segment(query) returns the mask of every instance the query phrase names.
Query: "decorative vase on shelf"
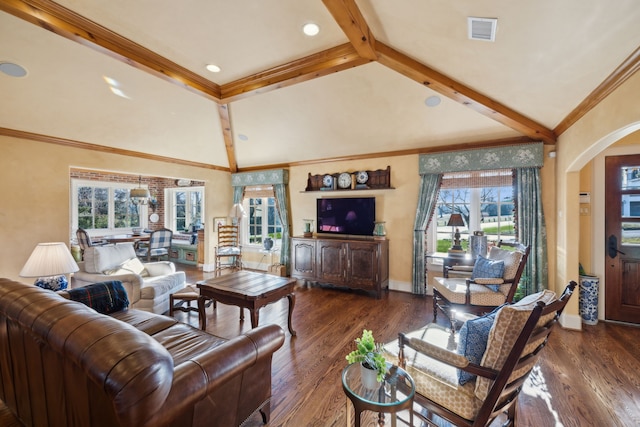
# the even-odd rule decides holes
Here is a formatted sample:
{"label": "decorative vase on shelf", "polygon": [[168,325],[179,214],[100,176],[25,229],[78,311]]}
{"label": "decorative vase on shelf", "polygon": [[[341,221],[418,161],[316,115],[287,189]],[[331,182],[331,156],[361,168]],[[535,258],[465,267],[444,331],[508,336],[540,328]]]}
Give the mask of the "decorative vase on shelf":
{"label": "decorative vase on shelf", "polygon": [[386,238],[386,234],[385,223],[384,221],[376,221],[374,227],[373,235],[375,240],[383,240]]}
{"label": "decorative vase on shelf", "polygon": [[363,363],[361,363],[361,380],[363,387],[370,390],[377,389],[380,384],[377,380],[377,370],[370,368]]}
{"label": "decorative vase on shelf", "polygon": [[313,237],[313,226],[314,220],[312,219],[303,219],[304,227],[304,229],[303,236],[308,238],[309,237]]}

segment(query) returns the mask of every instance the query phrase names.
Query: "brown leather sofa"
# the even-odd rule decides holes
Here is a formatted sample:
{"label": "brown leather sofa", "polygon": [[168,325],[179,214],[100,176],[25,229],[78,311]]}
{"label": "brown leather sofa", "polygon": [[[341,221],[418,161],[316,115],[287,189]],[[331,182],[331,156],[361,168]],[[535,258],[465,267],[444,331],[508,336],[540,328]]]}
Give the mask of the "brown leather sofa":
{"label": "brown leather sofa", "polygon": [[53,292],[5,279],[0,279],[0,398],[24,425],[37,426],[238,426],[259,409],[267,423],[270,412],[272,354],[284,343],[284,331],[277,325],[261,326],[230,340],[214,336],[168,317],[138,310],[123,310],[109,315],[101,314],[81,303],[69,300]]}

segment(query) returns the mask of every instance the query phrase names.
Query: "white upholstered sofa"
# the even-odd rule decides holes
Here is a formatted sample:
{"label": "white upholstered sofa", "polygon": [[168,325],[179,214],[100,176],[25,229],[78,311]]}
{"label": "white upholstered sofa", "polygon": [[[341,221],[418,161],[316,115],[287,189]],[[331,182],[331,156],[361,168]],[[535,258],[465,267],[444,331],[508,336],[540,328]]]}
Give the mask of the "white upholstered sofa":
{"label": "white upholstered sofa", "polygon": [[127,292],[132,308],[160,314],[168,312],[169,308],[169,296],[185,287],[186,277],[184,272],[175,270],[175,266],[172,262],[164,261],[142,263],[137,257],[132,243],[123,243],[118,245],[100,246],[93,246],[86,249],[84,253],[84,261],[79,263],[80,271],[74,273],[72,284],[74,288],[94,283],[112,280],[118,280],[122,282]]}

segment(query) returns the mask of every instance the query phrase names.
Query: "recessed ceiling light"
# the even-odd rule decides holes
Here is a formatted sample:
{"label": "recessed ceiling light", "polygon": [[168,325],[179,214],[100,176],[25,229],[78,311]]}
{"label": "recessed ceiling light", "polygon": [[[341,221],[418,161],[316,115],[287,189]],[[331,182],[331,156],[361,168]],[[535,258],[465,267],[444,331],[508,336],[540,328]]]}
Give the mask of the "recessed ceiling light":
{"label": "recessed ceiling light", "polygon": [[207,66],[206,64],[206,69],[211,72],[216,73],[220,72],[221,70],[222,69],[218,66],[213,64],[208,64]]}
{"label": "recessed ceiling light", "polygon": [[320,30],[319,26],[317,24],[313,23],[308,23],[303,26],[303,31],[305,35],[310,36],[314,36],[318,34]]}
{"label": "recessed ceiling light", "polygon": [[242,141],[247,141],[249,139],[247,135],[243,134],[238,134],[238,138]]}
{"label": "recessed ceiling light", "polygon": [[12,77],[23,77],[27,75],[26,69],[19,65],[14,63],[8,62],[2,62],[0,65],[0,72]]}
{"label": "recessed ceiling light", "polygon": [[436,95],[432,96],[431,96],[425,99],[425,104],[429,107],[434,107],[440,104],[441,102],[441,98],[438,96],[434,96]]}

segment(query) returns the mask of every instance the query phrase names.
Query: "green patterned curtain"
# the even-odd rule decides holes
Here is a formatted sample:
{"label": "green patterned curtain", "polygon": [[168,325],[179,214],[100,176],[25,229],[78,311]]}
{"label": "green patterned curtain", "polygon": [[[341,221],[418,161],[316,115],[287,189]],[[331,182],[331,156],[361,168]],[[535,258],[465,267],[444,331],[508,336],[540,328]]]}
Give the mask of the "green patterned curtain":
{"label": "green patterned curtain", "polygon": [[280,255],[280,264],[285,265],[287,277],[290,273],[290,244],[289,237],[290,233],[288,201],[286,193],[286,188],[285,184],[274,184],[273,186],[277,210],[279,214],[283,232]]}
{"label": "green patterned curtain", "polygon": [[519,240],[524,244],[531,245],[531,253],[521,281],[523,294],[530,294],[547,287],[548,276],[547,272],[546,233],[542,211],[539,178],[539,169],[544,164],[544,148],[541,142],[527,144],[455,151],[420,155],[419,160],[419,173],[422,178],[416,220],[414,228],[413,254],[414,260],[412,289],[415,294],[424,294],[425,267],[424,252],[424,231],[428,226],[437,199],[442,173],[454,172],[475,171],[498,169],[512,169],[517,172],[516,197],[516,214]]}
{"label": "green patterned curtain", "polygon": [[244,186],[236,186],[238,187],[234,187],[233,200],[233,204],[242,203],[244,190]]}
{"label": "green patterned curtain", "polygon": [[516,214],[518,230],[518,237],[522,243],[531,247],[531,251],[520,281],[518,296],[526,296],[540,291],[548,287],[547,247],[546,246],[547,236],[542,206],[540,179],[540,173],[538,168],[533,167],[529,168],[515,168],[516,203]]}
{"label": "green patterned curtain", "polygon": [[437,200],[441,182],[442,174],[422,174],[416,216],[414,226],[413,249],[413,268],[412,291],[415,294],[425,295],[425,274],[426,272],[424,248],[424,237],[428,224],[432,217]]}

